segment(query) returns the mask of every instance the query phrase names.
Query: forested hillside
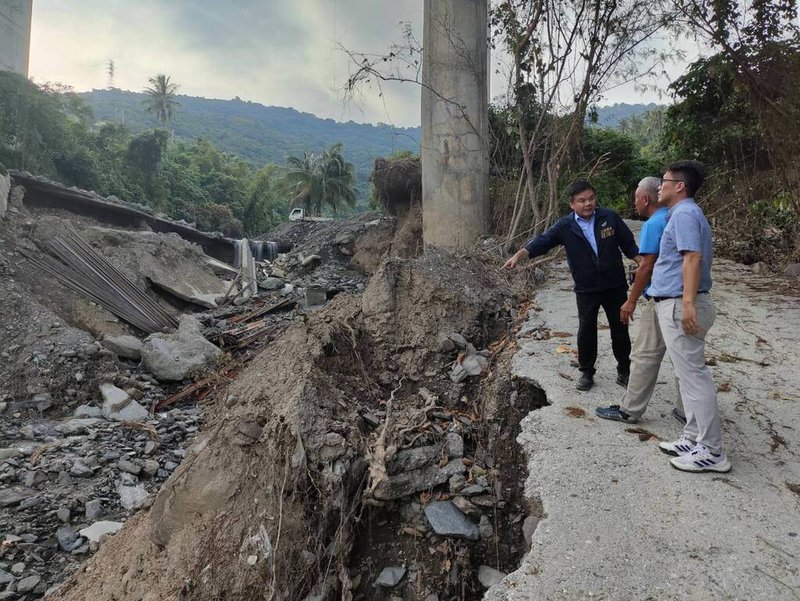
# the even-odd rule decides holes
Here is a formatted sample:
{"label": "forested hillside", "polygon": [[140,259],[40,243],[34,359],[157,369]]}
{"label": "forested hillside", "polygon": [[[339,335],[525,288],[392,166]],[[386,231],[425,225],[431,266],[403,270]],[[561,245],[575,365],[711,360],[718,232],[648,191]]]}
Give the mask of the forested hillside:
{"label": "forested hillside", "polygon": [[[364,182],[371,171],[374,158],[388,156],[402,150],[418,152],[420,136],[419,128],[397,128],[383,124],[376,125],[338,122],[288,108],[270,106],[239,100],[221,100],[179,95],[175,97],[180,104],[173,125],[175,137],[190,140],[201,138],[209,139],[220,150],[238,155],[258,168],[268,163],[285,164],[288,156],[302,156],[304,152],[318,152],[336,143],[342,143],[346,158],[356,166],[359,181]],[[96,120],[124,124],[134,135],[153,128],[158,123],[145,109],[146,94],[113,89],[93,91],[79,94],[92,109]]]}
{"label": "forested hillside", "polygon": [[[418,152],[421,135],[420,127],[400,128],[384,124],[373,125],[351,122],[343,123],[321,118],[289,108],[270,106],[238,99],[224,100],[177,95],[180,107],[173,124],[175,137],[189,139],[206,138],[221,150],[238,155],[259,168],[267,163],[284,164],[287,156],[301,156],[305,151],[317,152],[336,143],[343,144],[345,157],[356,166],[359,181],[364,181],[371,171],[374,158],[386,157],[401,151]],[[134,134],[153,128],[157,123],[156,119],[145,111],[146,94],[113,89],[109,90],[96,90],[79,94],[92,109],[96,120],[123,124]],[[657,104],[617,104],[599,107],[596,111],[596,125],[602,127],[616,127],[625,119],[656,108]]]}

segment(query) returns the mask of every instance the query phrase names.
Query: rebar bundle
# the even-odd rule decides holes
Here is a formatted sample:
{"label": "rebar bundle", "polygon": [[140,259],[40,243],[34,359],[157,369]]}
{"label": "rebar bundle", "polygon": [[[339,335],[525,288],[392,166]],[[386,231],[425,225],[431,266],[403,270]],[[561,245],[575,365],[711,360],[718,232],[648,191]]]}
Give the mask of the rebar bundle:
{"label": "rebar bundle", "polygon": [[67,287],[87,297],[126,322],[147,333],[152,333],[177,328],[177,319],[171,315],[154,300],[136,286],[119,270],[82,238],[71,231],[64,239],[57,237],[44,245],[53,256],[36,257],[26,252],[26,257],[35,265],[54,277]]}

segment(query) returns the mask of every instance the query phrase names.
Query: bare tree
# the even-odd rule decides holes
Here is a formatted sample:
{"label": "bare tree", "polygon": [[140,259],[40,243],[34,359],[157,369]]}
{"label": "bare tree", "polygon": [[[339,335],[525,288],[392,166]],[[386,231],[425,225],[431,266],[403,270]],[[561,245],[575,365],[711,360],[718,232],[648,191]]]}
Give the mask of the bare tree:
{"label": "bare tree", "polygon": [[[522,233],[541,231],[555,219],[559,202],[558,181],[573,159],[582,134],[588,110],[612,88],[656,74],[673,55],[672,50],[658,50],[659,33],[665,32],[675,10],[670,0],[506,0],[494,4],[491,14],[489,38],[492,44],[506,53],[510,62],[508,103],[516,113],[516,126],[523,167],[517,183],[517,191],[506,241],[510,245]],[[342,49],[350,58],[353,69],[346,88],[350,98],[366,85],[375,85],[382,95],[382,83],[392,81],[412,82],[421,86],[421,48],[407,25],[403,43],[393,45],[384,55],[367,55]],[[532,226],[521,233],[522,223],[528,217]],[[449,99],[455,109],[459,110],[459,102]]]}
{"label": "bare tree", "polygon": [[526,211],[525,198],[529,198],[532,223],[530,231],[539,232],[553,222],[558,211],[559,199],[558,180],[572,159],[583,132],[588,110],[612,87],[640,79],[654,72],[669,58],[669,54],[658,50],[654,42],[668,23],[671,9],[668,2],[660,0],[508,0],[495,6],[491,26],[494,41],[508,52],[512,62],[509,86],[517,115],[519,139],[523,162],[511,223],[506,239],[511,245],[517,236]]}

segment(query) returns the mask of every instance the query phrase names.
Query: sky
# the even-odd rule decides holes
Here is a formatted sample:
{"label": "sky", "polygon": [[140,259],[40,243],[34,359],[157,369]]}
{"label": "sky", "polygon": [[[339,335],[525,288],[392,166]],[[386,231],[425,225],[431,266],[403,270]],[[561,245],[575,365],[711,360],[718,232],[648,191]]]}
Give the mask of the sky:
{"label": "sky", "polygon": [[[34,0],[31,39],[30,77],[37,82],[61,82],[81,91],[108,87],[108,60],[115,61],[114,87],[141,92],[150,77],[163,72],[180,85],[180,94],[225,99],[236,97],[268,105],[288,107],[338,121],[381,122],[399,126],[416,126],[420,124],[419,87],[412,83],[387,83],[379,90],[375,87],[362,88],[355,98],[346,98],[343,89],[353,62],[340,48],[362,53],[383,54],[392,43],[401,43],[403,23],[408,23],[419,41],[422,37],[423,0],[213,0]],[[655,90],[644,93],[629,85],[610,91],[602,104],[668,101]],[[491,96],[503,93],[503,78],[494,74],[491,83]],[[502,56],[492,56],[493,72],[502,63]],[[685,63],[672,66],[670,76],[679,74]],[[689,51],[689,60],[698,53]]]}

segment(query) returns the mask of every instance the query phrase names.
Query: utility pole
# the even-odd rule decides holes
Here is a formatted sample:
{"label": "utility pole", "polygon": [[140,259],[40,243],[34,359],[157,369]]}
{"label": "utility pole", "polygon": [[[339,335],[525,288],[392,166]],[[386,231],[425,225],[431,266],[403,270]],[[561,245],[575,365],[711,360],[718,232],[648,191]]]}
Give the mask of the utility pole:
{"label": "utility pole", "polygon": [[488,0],[424,0],[423,83],[421,107],[422,141],[421,155],[422,171],[423,240],[426,246],[437,246],[454,250],[467,248],[488,231],[489,214],[488,201],[489,154],[488,149]]}

